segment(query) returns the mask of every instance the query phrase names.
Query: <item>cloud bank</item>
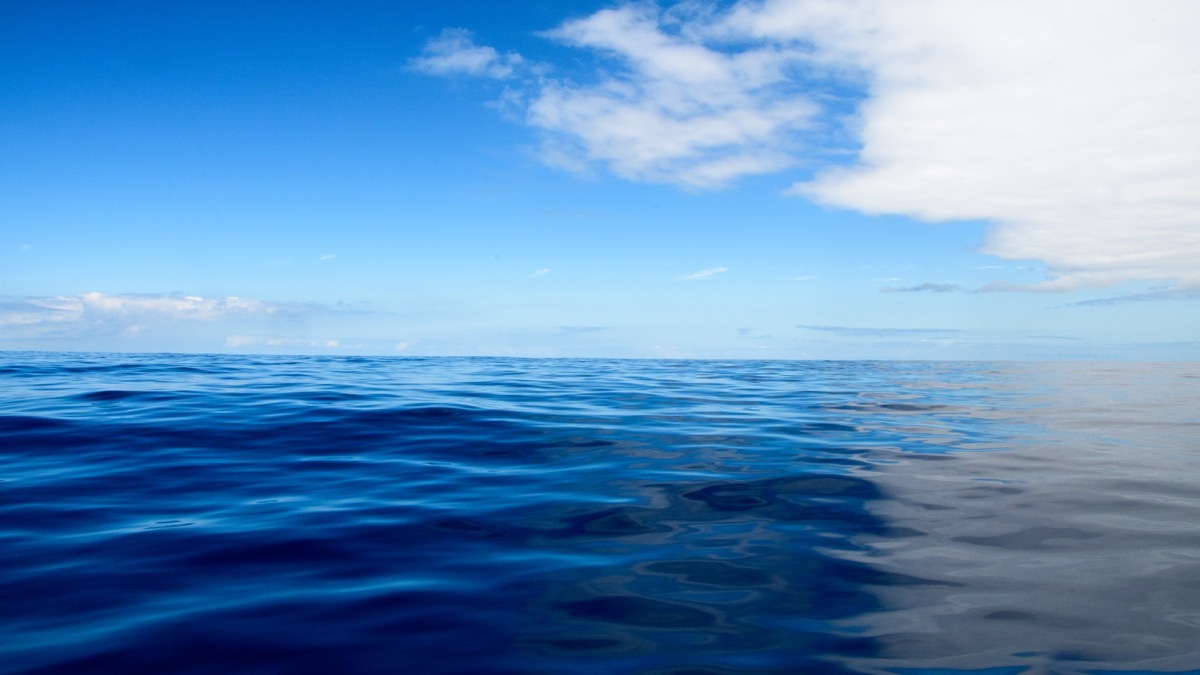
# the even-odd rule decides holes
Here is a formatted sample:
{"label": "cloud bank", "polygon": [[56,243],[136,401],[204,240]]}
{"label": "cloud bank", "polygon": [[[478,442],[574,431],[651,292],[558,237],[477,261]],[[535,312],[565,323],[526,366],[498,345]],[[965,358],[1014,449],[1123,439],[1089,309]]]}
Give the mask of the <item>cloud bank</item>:
{"label": "cloud bank", "polygon": [[0,338],[18,338],[135,335],[152,326],[178,322],[198,322],[215,324],[221,322],[276,318],[298,317],[317,311],[340,311],[322,306],[296,303],[274,303],[253,299],[234,297],[205,297],[181,294],[105,294],[98,291],[78,295],[29,298],[12,298],[0,303]]}
{"label": "cloud bank", "polygon": [[740,177],[802,167],[812,175],[787,191],[822,203],[874,214],[900,214],[930,221],[981,220],[993,223],[980,250],[1002,258],[1040,260],[1047,265],[1048,279],[1031,290],[1069,290],[1139,280],[1165,281],[1183,288],[1200,287],[1200,124],[1200,4],[1174,1],[1064,0],[1050,4],[1028,0],[745,0],[729,6],[694,0],[660,9],[650,3],[622,6],[566,22],[542,36],[587,55],[588,68],[567,74],[474,43],[466,31],[450,30],[430,42],[413,66],[426,73],[507,79],[507,99],[542,136],[542,160],[574,171],[602,167],[623,178],[705,189],[721,187]]}
{"label": "cloud bank", "polygon": [[176,320],[213,320],[239,316],[273,314],[284,310],[286,306],[267,303],[257,300],[234,297],[218,298],[179,294],[106,294],[99,292],[90,292],[77,295],[14,299],[0,305],[0,326],[24,325],[44,323],[65,323],[86,320],[100,320],[135,317],[148,318],[152,317]]}

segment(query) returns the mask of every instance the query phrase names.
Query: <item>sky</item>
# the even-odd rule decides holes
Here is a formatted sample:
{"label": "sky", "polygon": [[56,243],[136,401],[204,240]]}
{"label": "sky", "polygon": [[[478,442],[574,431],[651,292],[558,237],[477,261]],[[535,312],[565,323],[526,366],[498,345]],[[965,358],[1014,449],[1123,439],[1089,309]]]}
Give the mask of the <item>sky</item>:
{"label": "sky", "polygon": [[1200,359],[1200,87],[1200,2],[1173,1],[693,0],[678,2],[158,2],[0,2],[0,350],[745,359]]}

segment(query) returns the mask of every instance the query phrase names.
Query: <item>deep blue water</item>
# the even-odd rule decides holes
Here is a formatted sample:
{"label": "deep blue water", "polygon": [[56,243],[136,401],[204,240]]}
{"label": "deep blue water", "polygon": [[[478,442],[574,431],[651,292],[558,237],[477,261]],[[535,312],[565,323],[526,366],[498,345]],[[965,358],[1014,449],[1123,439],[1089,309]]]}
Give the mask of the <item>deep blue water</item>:
{"label": "deep blue water", "polygon": [[0,673],[768,673],[1069,673],[1176,672],[1200,669],[1200,364],[1064,364],[436,359],[0,353]]}

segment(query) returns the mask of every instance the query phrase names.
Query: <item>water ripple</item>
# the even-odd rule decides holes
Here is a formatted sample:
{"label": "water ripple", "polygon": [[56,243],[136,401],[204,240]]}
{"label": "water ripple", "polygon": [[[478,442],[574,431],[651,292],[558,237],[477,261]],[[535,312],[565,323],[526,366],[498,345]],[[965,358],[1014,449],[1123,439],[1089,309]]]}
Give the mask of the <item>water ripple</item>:
{"label": "water ripple", "polygon": [[1200,499],[1196,367],[1185,364],[812,363],[294,357],[0,353],[0,673],[245,672],[709,672],[1177,672],[1200,667]]}

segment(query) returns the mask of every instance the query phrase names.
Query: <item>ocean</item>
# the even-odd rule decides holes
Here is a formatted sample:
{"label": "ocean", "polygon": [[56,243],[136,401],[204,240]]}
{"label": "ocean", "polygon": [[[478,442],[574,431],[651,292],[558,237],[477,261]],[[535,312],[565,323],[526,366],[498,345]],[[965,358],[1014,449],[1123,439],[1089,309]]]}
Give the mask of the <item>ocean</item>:
{"label": "ocean", "polygon": [[85,354],[0,352],[0,673],[948,673],[1200,673],[1200,364],[742,361]]}

